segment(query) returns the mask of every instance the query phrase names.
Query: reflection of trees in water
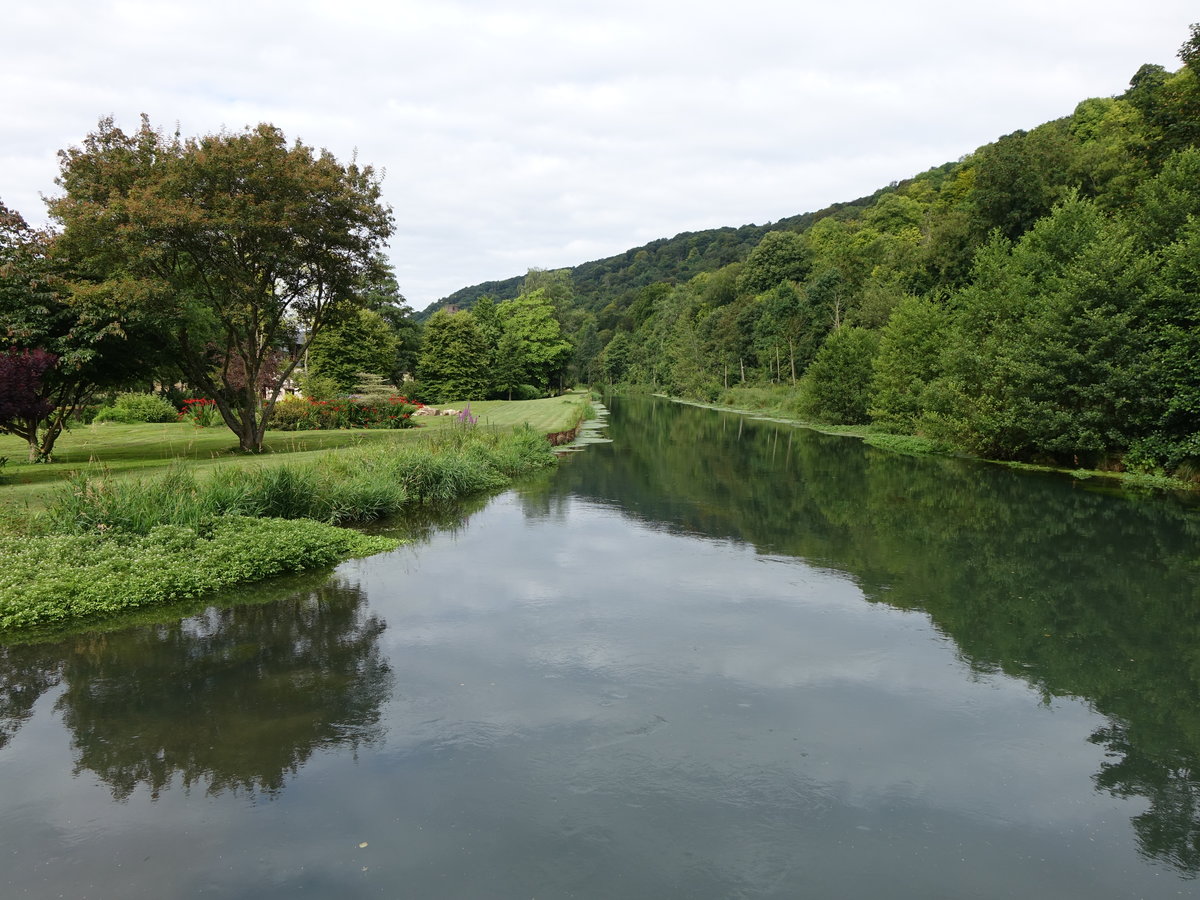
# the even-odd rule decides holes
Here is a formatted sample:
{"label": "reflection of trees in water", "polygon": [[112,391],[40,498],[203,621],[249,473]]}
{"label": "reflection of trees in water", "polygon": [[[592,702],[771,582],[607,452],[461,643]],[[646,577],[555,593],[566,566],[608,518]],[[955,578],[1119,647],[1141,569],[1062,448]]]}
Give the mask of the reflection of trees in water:
{"label": "reflection of trees in water", "polygon": [[35,703],[45,692],[60,683],[61,678],[61,666],[57,657],[43,648],[34,646],[0,646],[0,749],[4,748],[31,715]]}
{"label": "reflection of trees in water", "polygon": [[411,507],[400,519],[379,524],[369,531],[386,534],[408,541],[418,543],[426,542],[436,533],[457,534],[466,528],[471,516],[483,509],[491,500],[491,496],[485,495],[444,502],[433,502]]}
{"label": "reflection of trees in water", "polygon": [[80,638],[68,646],[61,673],[66,687],[57,704],[73,737],[77,771],[92,769],[121,800],[143,784],[156,795],[179,776],[186,787],[204,783],[210,792],[237,790],[275,792],[319,748],[368,743],[381,738],[380,708],[391,692],[391,675],[378,643],[384,622],[365,612],[364,597],[356,586],[333,582],[283,602],[216,609],[176,623]]}
{"label": "reflection of trees in water", "polygon": [[1177,869],[1194,877],[1200,872],[1200,773],[1195,770],[1196,759],[1173,754],[1165,747],[1162,755],[1151,757],[1130,740],[1127,728],[1123,724],[1114,723],[1098,731],[1089,739],[1106,749],[1112,761],[1104,763],[1094,780],[1098,787],[1122,798],[1141,797],[1150,800],[1150,809],[1132,819],[1143,855],[1169,863]]}
{"label": "reflection of trees in water", "polygon": [[964,659],[981,671],[1001,671],[1034,684],[1045,695],[1084,697],[1111,722],[1092,739],[1114,755],[1096,777],[1097,788],[1148,800],[1151,808],[1134,820],[1143,853],[1189,874],[1200,872],[1200,658],[1200,521],[1194,509],[1168,498],[1113,497],[1067,478],[941,458],[911,458],[875,450],[857,441],[641,398],[617,398],[609,428],[616,445],[589,449],[588,466],[566,466],[559,474],[573,494],[616,502],[633,515],[683,531],[743,541],[763,552],[793,555],[852,574],[870,599],[924,612],[956,643]]}

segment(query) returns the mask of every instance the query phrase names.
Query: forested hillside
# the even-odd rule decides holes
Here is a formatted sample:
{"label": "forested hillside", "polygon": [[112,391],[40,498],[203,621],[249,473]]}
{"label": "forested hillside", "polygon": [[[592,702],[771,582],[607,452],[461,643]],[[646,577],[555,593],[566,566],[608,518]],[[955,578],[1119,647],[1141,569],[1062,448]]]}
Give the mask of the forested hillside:
{"label": "forested hillside", "polygon": [[1174,471],[1189,476],[1200,468],[1200,42],[1200,25],[1193,25],[1177,72],[1145,64],[1119,97],[1087,99],[1063,118],[1004,136],[954,163],[939,166],[852,204],[775,223],[683,235],[571,270],[532,272],[524,279],[467,289],[449,298],[464,306],[489,290],[498,297],[541,289],[573,346],[568,378],[649,386],[678,396],[735,402],[752,387],[803,416],[831,422],[870,423],[897,432],[923,435],[958,449],[995,458]]}
{"label": "forested hillside", "polygon": [[[744,259],[770,230],[803,230],[821,218],[836,215],[841,211],[866,207],[875,202],[886,188],[873,195],[847,203],[840,203],[819,212],[802,214],[763,225],[752,224],[681,233],[672,238],[659,239],[615,256],[588,262],[563,270],[569,274],[575,305],[596,311],[612,299],[653,283],[685,281],[697,275]],[[417,314],[419,319],[426,319],[438,310],[450,307],[469,310],[480,297],[489,296],[498,301],[513,299],[521,293],[525,276],[516,276],[504,280],[487,282],[463,288],[433,303]]]}

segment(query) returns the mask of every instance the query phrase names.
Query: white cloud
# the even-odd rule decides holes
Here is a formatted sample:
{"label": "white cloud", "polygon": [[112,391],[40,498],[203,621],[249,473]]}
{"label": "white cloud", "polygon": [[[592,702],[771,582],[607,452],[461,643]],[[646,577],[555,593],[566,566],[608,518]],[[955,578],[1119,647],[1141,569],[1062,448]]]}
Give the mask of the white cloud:
{"label": "white cloud", "polygon": [[0,153],[0,198],[36,221],[43,216],[39,194],[53,194],[57,149],[81,140],[103,114],[133,128],[141,111],[161,125],[195,134],[271,120],[291,136],[386,169],[385,197],[395,207],[399,229],[391,248],[403,291],[418,307],[469,283],[520,274],[530,266],[572,265],[686,230],[772,220],[852,198],[963,154],[1007,132],[1066,114],[1084,97],[1119,93],[1144,61],[1176,67],[1175,52],[1196,15],[1191,3],[1167,0],[1144,10],[1111,1],[1017,2],[978,8],[936,0],[905,4],[872,0],[824,5],[754,0],[735,5],[657,0],[563,3],[517,0],[500,8],[476,0],[399,2],[136,2],[132,0],[48,0],[8,10],[0,45],[0,93],[6,104]]}

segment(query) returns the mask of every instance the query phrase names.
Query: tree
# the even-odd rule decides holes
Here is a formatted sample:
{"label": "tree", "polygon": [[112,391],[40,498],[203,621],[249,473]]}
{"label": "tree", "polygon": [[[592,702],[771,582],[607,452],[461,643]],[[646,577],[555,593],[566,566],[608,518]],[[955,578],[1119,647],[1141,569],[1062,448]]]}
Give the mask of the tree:
{"label": "tree", "polygon": [[514,336],[514,346],[523,362],[522,383],[532,384],[545,390],[563,371],[570,358],[571,344],[563,337],[551,298],[541,288],[498,306],[498,313],[504,334]]}
{"label": "tree", "polygon": [[589,313],[584,318],[583,323],[577,332],[574,339],[575,350],[572,365],[572,374],[576,383],[593,385],[598,379],[599,369],[599,358],[603,347],[596,326],[595,317]]}
{"label": "tree", "polygon": [[844,327],[830,333],[805,374],[805,387],[808,393],[806,405],[809,411],[828,421],[844,424],[862,424],[869,421],[868,410],[873,372],[873,362],[879,339],[877,333],[856,327]]}
{"label": "tree", "polygon": [[940,357],[948,323],[944,309],[934,301],[909,295],[901,301],[881,333],[878,352],[875,359],[870,414],[876,424],[901,431],[913,431],[924,408],[923,397],[925,389],[940,373]]}
{"label": "tree", "polygon": [[21,351],[13,350],[0,354],[0,433],[12,434],[25,439],[29,447],[29,462],[36,461],[42,453],[38,435],[39,426],[55,409],[47,388],[47,375],[57,362],[57,356],[42,349]]}
{"label": "tree", "polygon": [[759,294],[774,288],[783,281],[799,282],[804,280],[811,266],[811,253],[804,239],[800,234],[790,231],[773,231],[767,233],[750,254],[740,272],[737,283],[738,293]]}
{"label": "tree", "polygon": [[617,331],[604,349],[602,363],[604,372],[610,385],[620,382],[628,369],[631,350],[631,342],[627,331]]}
{"label": "tree", "polygon": [[361,374],[391,377],[395,369],[399,341],[390,327],[380,314],[369,309],[353,310],[345,319],[329,324],[311,341],[306,369],[308,374],[332,379],[341,391],[348,392],[354,389]]}
{"label": "tree", "polygon": [[421,342],[421,330],[413,311],[400,291],[391,265],[381,254],[377,254],[374,264],[361,281],[357,290],[364,307],[382,317],[392,331],[396,346],[391,370],[386,374],[392,383],[398,385],[415,370]]}
{"label": "tree", "polygon": [[55,241],[52,234],[31,229],[20,215],[0,202],[0,432],[16,435],[27,441],[29,461],[47,460],[72,411],[92,401],[98,392],[145,376],[161,358],[160,351],[130,315],[119,319],[81,304],[73,304],[63,286],[58,264],[52,257]]}
{"label": "tree", "polygon": [[528,362],[525,356],[525,347],[516,330],[508,330],[501,334],[495,353],[495,360],[492,370],[493,389],[511,401],[514,390],[518,390],[524,382]]}
{"label": "tree", "polygon": [[480,399],[488,392],[491,378],[484,364],[488,356],[488,349],[470,312],[449,313],[438,309],[426,324],[424,340],[418,366],[418,377],[427,393],[438,402],[453,400]]}
{"label": "tree", "polygon": [[[503,329],[499,316],[495,299],[489,295],[484,295],[478,299],[470,311],[486,350],[485,358],[478,362],[479,367],[485,370],[489,376],[488,394],[506,392],[520,384],[519,373],[514,373],[515,359],[501,357],[500,345],[502,341]],[[500,385],[499,381],[508,381],[512,384]],[[513,378],[519,379],[512,383]],[[512,348],[506,348],[507,353]]]}
{"label": "tree", "polygon": [[951,298],[953,325],[946,339],[943,374],[926,388],[928,414],[922,426],[970,451],[996,458],[1045,458],[1075,464],[1125,450],[1147,419],[1147,405],[1157,393],[1148,382],[1144,319],[1152,261],[1138,252],[1122,223],[1107,218],[1093,201],[1071,198],[1035,224],[1015,246],[996,235],[977,255],[973,283]]}
{"label": "tree", "polygon": [[118,309],[132,307],[156,314],[181,370],[192,386],[211,396],[244,451],[258,452],[282,386],[312,342],[330,320],[362,302],[355,290],[377,266],[379,250],[393,229],[391,210],[380,202],[380,183],[372,167],[340,163],[326,151],[316,152],[298,141],[289,147],[280,130],[266,123],[233,135],[226,132],[187,139],[163,137],[144,116],[138,133],[127,136],[106,117],[81,146],[60,152],[62,196],[49,201],[51,215],[64,226],[63,247],[81,274],[75,293]]}
{"label": "tree", "polygon": [[1037,219],[1048,214],[1055,203],[1065,196],[1069,180],[1070,156],[1067,136],[1061,123],[1051,122],[1029,132],[1017,131],[981,148],[975,156],[976,171],[973,196],[979,232],[985,235],[998,228],[1007,238],[1014,240],[1029,229]]}

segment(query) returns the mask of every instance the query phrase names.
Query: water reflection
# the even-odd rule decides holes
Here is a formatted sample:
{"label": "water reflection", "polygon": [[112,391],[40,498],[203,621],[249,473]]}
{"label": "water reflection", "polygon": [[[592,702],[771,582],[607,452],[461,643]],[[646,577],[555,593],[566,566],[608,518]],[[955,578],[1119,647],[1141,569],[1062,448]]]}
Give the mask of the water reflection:
{"label": "water reflection", "polygon": [[173,623],[77,636],[64,645],[32,645],[6,648],[0,659],[0,719],[9,733],[15,732],[40,694],[61,682],[65,687],[56,705],[70,733],[76,773],[90,769],[107,785],[115,799],[125,800],[141,785],[154,797],[178,781],[186,790],[202,784],[207,792],[276,793],[318,748],[339,745],[354,748],[381,739],[380,708],[391,692],[391,674],[378,642],[385,623],[365,610],[365,597],[357,585],[339,578],[283,601],[218,608]]}
{"label": "water reflection", "polygon": [[1200,524],[1194,504],[1171,498],[1111,495],[1088,483],[950,459],[911,458],[878,451],[856,441],[689,407],[637,398],[616,398],[609,427],[617,448],[561,473],[573,494],[626,509],[630,515],[674,532],[702,534],[751,544],[761,553],[790,555],[852,575],[870,600],[926,613],[978,672],[1004,672],[1034,685],[1045,697],[1083,697],[1110,720],[1090,738],[1111,756],[1094,778],[1097,788],[1119,797],[1143,796],[1150,808],[1133,820],[1142,853],[1192,875],[1200,871],[1200,638]]}
{"label": "water reflection", "polygon": [[45,692],[59,684],[62,669],[58,656],[41,646],[0,646],[0,749],[3,749],[32,715],[35,704]]}

